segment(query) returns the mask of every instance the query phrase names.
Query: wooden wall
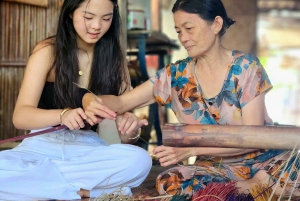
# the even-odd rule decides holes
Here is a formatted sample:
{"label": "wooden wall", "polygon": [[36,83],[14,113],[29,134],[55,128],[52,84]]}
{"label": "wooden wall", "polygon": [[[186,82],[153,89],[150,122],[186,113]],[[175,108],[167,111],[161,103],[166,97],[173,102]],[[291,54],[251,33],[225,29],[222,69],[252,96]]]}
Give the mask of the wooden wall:
{"label": "wooden wall", "polygon": [[257,54],[257,44],[256,35],[257,29],[256,27],[258,11],[257,4],[257,0],[222,0],[227,12],[228,16],[237,22],[231,26],[227,31],[223,38],[224,46],[230,49],[235,49],[243,51],[247,53],[251,53],[255,55]]}
{"label": "wooden wall", "polygon": [[57,20],[61,4],[61,0],[49,0],[49,6],[45,8],[22,4],[6,2],[1,1],[0,4],[0,53],[0,140],[24,134],[25,131],[15,129],[12,123],[12,115],[24,73],[27,61],[31,52],[37,43],[47,37],[54,35],[56,30]]}

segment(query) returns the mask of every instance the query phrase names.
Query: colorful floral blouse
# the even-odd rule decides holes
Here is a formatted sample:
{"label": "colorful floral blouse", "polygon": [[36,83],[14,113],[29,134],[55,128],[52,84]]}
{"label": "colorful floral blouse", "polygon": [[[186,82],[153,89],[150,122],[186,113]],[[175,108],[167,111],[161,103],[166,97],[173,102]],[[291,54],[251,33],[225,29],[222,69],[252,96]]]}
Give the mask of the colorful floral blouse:
{"label": "colorful floral blouse", "polygon": [[[155,76],[150,79],[154,84],[154,94],[157,102],[163,105],[170,104],[180,123],[197,124],[219,124],[242,125],[242,108],[248,103],[261,93],[269,91],[272,87],[269,79],[264,69],[257,58],[253,55],[234,50],[232,53],[232,60],[231,64],[228,68],[227,77],[219,94],[213,98],[207,99],[203,98],[201,88],[195,76],[194,69],[195,59],[189,58],[178,61],[174,64],[167,65],[166,67],[158,71]],[[272,167],[281,167],[286,161],[287,152],[283,150],[258,150],[253,152],[237,156],[223,158],[198,156],[194,165],[190,167],[179,166],[165,171],[158,176],[156,184],[156,188],[160,194],[176,194],[179,190],[186,194],[191,194],[196,190],[201,189],[212,182],[227,182],[231,180],[243,180],[252,178],[259,170],[264,169],[271,175],[274,181],[278,180],[280,173],[284,170]],[[270,125],[272,122],[267,113],[265,108],[265,125]],[[288,168],[288,173],[300,168],[294,166]],[[288,180],[288,175],[282,181]]]}
{"label": "colorful floral blouse", "polygon": [[[219,124],[242,125],[242,108],[249,102],[261,93],[269,91],[272,87],[269,79],[264,69],[257,58],[253,55],[234,50],[232,53],[232,60],[231,64],[228,68],[227,77],[219,94],[213,98],[207,99],[203,98],[201,87],[195,77],[194,69],[195,59],[188,57],[187,59],[178,61],[174,64],[170,64],[157,72],[155,76],[150,79],[154,84],[154,94],[156,101],[162,105],[171,104],[171,108],[175,113],[180,123],[199,124]],[[272,124],[272,122],[265,109],[265,125]]]}

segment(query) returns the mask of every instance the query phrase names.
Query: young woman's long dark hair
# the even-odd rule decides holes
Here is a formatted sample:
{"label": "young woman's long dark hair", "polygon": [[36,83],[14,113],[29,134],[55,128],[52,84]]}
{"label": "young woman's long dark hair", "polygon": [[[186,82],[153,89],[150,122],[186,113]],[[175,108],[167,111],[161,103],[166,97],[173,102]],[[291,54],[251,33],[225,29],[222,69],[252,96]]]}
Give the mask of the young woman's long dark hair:
{"label": "young woman's long dark hair", "polygon": [[227,16],[227,13],[221,0],[177,0],[174,5],[171,12],[175,13],[175,12],[180,10],[188,13],[197,14],[204,20],[209,22],[213,22],[214,21],[216,16],[219,16],[223,18],[223,26],[219,34],[221,36],[225,34],[227,28],[228,28],[233,24],[236,22],[234,21]]}
{"label": "young woman's long dark hair", "polygon": [[[61,10],[58,23],[57,32],[55,37],[54,50],[54,62],[51,69],[55,68],[55,80],[54,84],[55,92],[55,105],[60,108],[70,107],[75,108],[75,99],[77,86],[72,83],[78,83],[79,75],[78,76],[79,67],[79,63],[77,55],[78,48],[76,40],[77,34],[74,28],[72,19],[69,17],[85,0],[64,0]],[[114,5],[113,16],[111,25],[109,29],[95,45],[90,75],[89,89],[96,94],[110,94],[117,95],[120,93],[122,82],[128,80],[126,71],[125,70],[125,62],[123,52],[120,43],[121,23],[119,9],[117,2],[117,0],[110,0]]]}

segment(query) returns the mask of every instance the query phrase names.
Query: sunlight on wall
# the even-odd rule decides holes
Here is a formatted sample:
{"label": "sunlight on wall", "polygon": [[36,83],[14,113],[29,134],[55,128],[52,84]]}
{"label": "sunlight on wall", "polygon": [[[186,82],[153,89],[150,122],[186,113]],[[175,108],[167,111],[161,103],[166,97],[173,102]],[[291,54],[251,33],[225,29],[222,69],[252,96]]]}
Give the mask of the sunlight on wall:
{"label": "sunlight on wall", "polygon": [[273,86],[273,88],[266,96],[266,105],[269,115],[275,123],[291,125],[300,125],[300,108],[299,104],[300,98],[300,42],[299,38],[300,32],[300,27],[299,23],[300,15],[296,15],[292,12],[289,14],[285,11],[283,16],[280,12],[270,11],[272,12],[260,14],[258,18],[257,33],[258,44],[259,44],[258,56],[262,64],[265,68]]}
{"label": "sunlight on wall", "polygon": [[261,60],[268,74],[272,84],[273,88],[266,96],[266,106],[270,117],[276,122],[280,124],[299,125],[299,93],[300,89],[299,84],[299,72],[295,66],[287,66],[285,69],[282,65],[287,55],[294,55],[295,58],[299,57],[300,53],[300,49],[289,51],[287,50],[282,52],[278,51],[271,56],[267,58],[262,57]]}

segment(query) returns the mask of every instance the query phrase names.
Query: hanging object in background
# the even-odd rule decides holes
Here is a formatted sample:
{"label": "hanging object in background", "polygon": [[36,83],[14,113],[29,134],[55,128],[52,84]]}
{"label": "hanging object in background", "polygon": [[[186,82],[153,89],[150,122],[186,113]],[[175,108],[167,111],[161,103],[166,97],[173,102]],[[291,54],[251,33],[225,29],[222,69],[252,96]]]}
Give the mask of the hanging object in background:
{"label": "hanging object in background", "polygon": [[48,7],[48,0],[4,0],[4,1],[16,3],[28,4],[31,5],[43,7]]}
{"label": "hanging object in background", "polygon": [[143,8],[139,5],[137,5],[129,3],[128,5],[127,18],[127,29],[130,30],[144,30],[146,29],[146,25],[145,12]]}
{"label": "hanging object in background", "polygon": [[127,29],[130,30],[151,30],[149,19],[151,18],[150,15],[151,15],[150,10],[152,0],[146,0],[148,1],[142,0],[127,0]]}

